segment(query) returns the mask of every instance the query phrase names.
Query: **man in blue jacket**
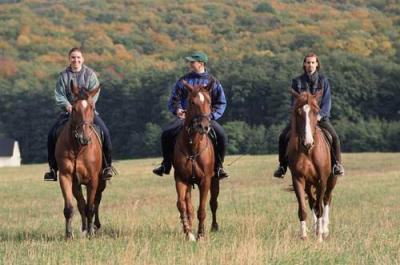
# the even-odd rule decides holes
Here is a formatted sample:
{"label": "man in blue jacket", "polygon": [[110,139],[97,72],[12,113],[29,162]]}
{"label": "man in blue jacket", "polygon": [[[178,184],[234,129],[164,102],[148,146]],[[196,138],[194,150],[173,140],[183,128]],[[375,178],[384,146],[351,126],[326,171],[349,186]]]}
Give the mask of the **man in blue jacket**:
{"label": "man in blue jacket", "polygon": [[185,116],[185,111],[188,105],[187,96],[188,98],[188,92],[183,85],[183,80],[185,80],[192,85],[207,85],[210,80],[214,80],[214,86],[211,91],[212,108],[211,121],[211,126],[214,130],[217,138],[216,155],[216,176],[221,179],[229,177],[228,173],[223,168],[223,164],[227,142],[227,137],[222,127],[217,121],[224,113],[226,106],[226,100],[223,88],[220,82],[207,71],[206,66],[208,59],[207,55],[202,52],[195,52],[186,58],[190,71],[188,74],[179,79],[172,91],[168,104],[168,110],[178,118],[164,130],[161,136],[162,151],[163,155],[163,160],[160,166],[156,167],[153,171],[154,174],[161,176],[170,172],[172,165],[173,148],[174,148],[176,137],[183,127]]}
{"label": "man in blue jacket", "polygon": [[[304,73],[296,78],[292,80],[292,89],[299,93],[306,91],[314,94],[322,89],[323,92],[320,104],[320,112],[318,115],[318,126],[326,130],[331,134],[333,142],[332,145],[332,153],[334,165],[333,166],[333,175],[340,176],[344,175],[344,169],[341,163],[341,156],[340,141],[338,136],[329,119],[331,107],[331,89],[327,78],[320,74],[319,71],[321,67],[320,61],[317,55],[311,52],[310,54],[306,55],[303,61],[303,67]],[[286,150],[288,142],[288,134],[290,130],[290,123],[282,132],[279,138],[279,161],[280,165],[274,174],[275,177],[282,178],[285,174],[287,170],[287,163]],[[291,105],[293,106],[294,98],[292,95]]]}

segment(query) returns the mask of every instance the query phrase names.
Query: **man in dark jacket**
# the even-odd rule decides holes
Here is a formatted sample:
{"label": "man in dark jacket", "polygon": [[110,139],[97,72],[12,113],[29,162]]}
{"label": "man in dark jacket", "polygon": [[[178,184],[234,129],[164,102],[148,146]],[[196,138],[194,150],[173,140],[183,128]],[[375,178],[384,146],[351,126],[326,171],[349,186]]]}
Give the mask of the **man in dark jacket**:
{"label": "man in dark jacket", "polygon": [[[292,80],[292,89],[299,93],[307,91],[314,94],[322,89],[323,91],[320,106],[320,112],[318,115],[318,126],[326,130],[331,134],[333,142],[332,145],[332,153],[334,165],[333,166],[333,174],[339,176],[344,175],[344,169],[341,163],[341,156],[340,141],[338,136],[329,119],[331,107],[331,89],[327,78],[320,74],[319,71],[321,67],[319,58],[316,54],[310,53],[303,59],[303,67],[304,73],[298,77]],[[287,163],[286,150],[288,142],[288,134],[290,130],[290,123],[282,132],[279,138],[279,161],[280,165],[274,174],[275,177],[282,178],[285,174],[287,170]],[[293,108],[294,97],[292,97],[291,104]]]}
{"label": "man in dark jacket", "polygon": [[[74,99],[70,87],[70,81],[74,82],[79,88],[83,88],[89,91],[96,88],[99,84],[99,82],[95,73],[92,69],[83,64],[84,60],[82,52],[80,48],[75,47],[70,50],[68,55],[69,57],[70,65],[60,73],[55,90],[55,95],[56,105],[60,107],[62,111],[56,122],[52,127],[48,135],[47,148],[48,146],[48,160],[50,168],[49,172],[45,173],[44,178],[45,181],[57,181],[57,170],[58,170],[55,157],[56,137],[57,130],[66,123],[72,111],[72,103]],[[104,122],[96,112],[94,119],[94,124],[98,126],[104,135],[103,150],[105,158],[103,165],[103,172],[102,177],[105,179],[109,179],[113,176],[111,152],[112,148],[109,131]],[[96,103],[100,92],[98,92],[93,99]]]}
{"label": "man in dark jacket", "polygon": [[161,136],[162,151],[163,155],[163,160],[160,166],[156,167],[153,171],[154,174],[161,176],[170,172],[172,165],[173,148],[174,148],[176,137],[183,127],[185,116],[185,111],[188,105],[187,96],[188,98],[188,92],[183,85],[183,80],[185,80],[192,85],[207,85],[209,81],[214,81],[214,86],[211,91],[212,108],[211,121],[211,126],[215,132],[217,140],[216,151],[216,175],[221,179],[229,177],[228,173],[223,169],[223,164],[227,142],[227,137],[221,125],[215,121],[222,116],[226,107],[226,100],[223,88],[220,82],[207,71],[206,66],[208,59],[207,55],[201,52],[195,52],[186,58],[190,71],[190,72],[178,80],[172,91],[168,104],[168,110],[178,118],[164,130]]}

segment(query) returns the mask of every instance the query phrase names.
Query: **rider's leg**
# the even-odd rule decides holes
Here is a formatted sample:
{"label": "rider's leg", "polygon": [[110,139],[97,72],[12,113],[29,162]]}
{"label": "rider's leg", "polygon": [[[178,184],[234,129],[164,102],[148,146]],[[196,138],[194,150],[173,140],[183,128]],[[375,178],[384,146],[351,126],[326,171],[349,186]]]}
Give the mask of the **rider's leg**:
{"label": "rider's leg", "polygon": [[216,164],[216,172],[217,176],[221,179],[224,178],[229,177],[229,174],[223,169],[223,165],[228,139],[226,134],[223,128],[219,123],[214,120],[211,121],[211,126],[214,130],[216,134],[217,140],[215,156]]}
{"label": "rider's leg", "polygon": [[344,175],[344,168],[342,165],[341,149],[340,145],[340,141],[339,137],[334,128],[330,122],[329,119],[324,119],[319,122],[319,126],[324,129],[325,129],[331,134],[333,143],[332,144],[332,154],[334,163],[333,168],[333,174],[339,176]]}
{"label": "rider's leg", "polygon": [[153,173],[157,175],[161,176],[164,174],[169,174],[170,170],[171,170],[172,164],[173,149],[175,144],[175,140],[177,136],[183,127],[183,121],[179,119],[178,119],[166,127],[163,131],[161,137],[161,143],[163,159],[161,165],[153,169]]}
{"label": "rider's leg", "polygon": [[283,130],[280,135],[279,138],[279,164],[278,169],[274,172],[274,176],[280,178],[282,178],[285,174],[287,170],[287,163],[288,165],[287,159],[286,152],[288,141],[288,134],[290,131],[290,124],[288,124]]}
{"label": "rider's leg", "polygon": [[103,147],[104,158],[103,163],[103,168],[104,168],[103,172],[102,177],[107,180],[111,178],[112,177],[114,173],[112,167],[112,144],[110,134],[108,129],[104,122],[99,115],[96,114],[94,118],[94,124],[98,126],[103,134],[104,135],[104,139],[102,147]]}
{"label": "rider's leg", "polygon": [[56,137],[57,129],[67,121],[69,116],[68,113],[62,113],[57,119],[55,123],[51,128],[48,134],[47,140],[48,162],[50,170],[44,174],[44,180],[49,181],[56,181],[57,179],[57,170],[58,170],[56,161],[55,157]]}

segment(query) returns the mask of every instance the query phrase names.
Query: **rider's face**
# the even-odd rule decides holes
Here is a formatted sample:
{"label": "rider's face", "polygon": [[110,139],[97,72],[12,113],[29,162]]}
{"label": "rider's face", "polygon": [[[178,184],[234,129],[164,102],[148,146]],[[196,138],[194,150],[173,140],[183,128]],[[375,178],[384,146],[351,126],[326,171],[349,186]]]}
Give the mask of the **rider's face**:
{"label": "rider's face", "polygon": [[79,71],[82,67],[82,65],[84,61],[84,59],[81,52],[79,51],[75,51],[71,53],[69,57],[70,64],[72,69],[75,70]]}
{"label": "rider's face", "polygon": [[317,58],[315,57],[308,57],[305,59],[304,66],[306,73],[310,75],[314,74],[317,69],[318,65]]}
{"label": "rider's face", "polygon": [[204,72],[204,64],[203,62],[193,61],[189,61],[188,63],[188,67],[190,71],[198,73]]}

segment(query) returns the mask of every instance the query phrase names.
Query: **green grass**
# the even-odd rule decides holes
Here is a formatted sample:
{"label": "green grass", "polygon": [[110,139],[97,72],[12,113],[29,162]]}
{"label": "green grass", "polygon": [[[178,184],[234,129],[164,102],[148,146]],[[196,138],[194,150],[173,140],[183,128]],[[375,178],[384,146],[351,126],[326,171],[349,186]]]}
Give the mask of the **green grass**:
{"label": "green grass", "polygon": [[[277,156],[244,156],[231,166],[227,168],[232,176],[230,180],[222,183],[218,215],[220,231],[216,233],[209,233],[211,212],[207,212],[207,238],[204,242],[193,243],[185,242],[176,207],[176,196],[173,177],[159,178],[151,175],[151,169],[158,159],[121,161],[115,164],[120,173],[106,189],[101,207],[102,229],[93,240],[79,237],[80,218],[77,210],[74,219],[75,239],[71,242],[64,241],[63,201],[58,183],[44,183],[42,177],[46,164],[0,169],[0,264],[400,264],[400,154],[365,153],[344,155],[347,177],[340,178],[334,193],[334,199],[331,214],[330,239],[319,245],[312,234],[307,242],[299,241],[299,222],[297,216],[297,204],[294,193],[285,191],[291,180],[290,176],[281,181],[271,178]],[[195,190],[194,201],[197,208],[198,189]],[[227,164],[237,157],[227,157]],[[310,217],[309,230],[311,235]]]}

